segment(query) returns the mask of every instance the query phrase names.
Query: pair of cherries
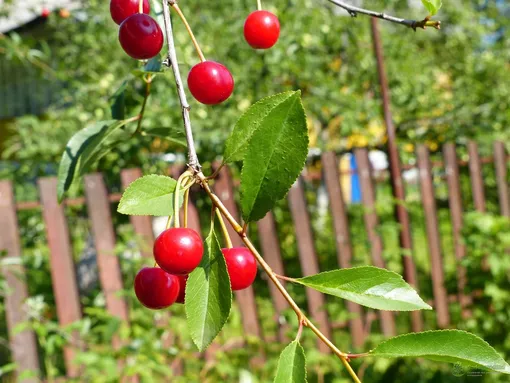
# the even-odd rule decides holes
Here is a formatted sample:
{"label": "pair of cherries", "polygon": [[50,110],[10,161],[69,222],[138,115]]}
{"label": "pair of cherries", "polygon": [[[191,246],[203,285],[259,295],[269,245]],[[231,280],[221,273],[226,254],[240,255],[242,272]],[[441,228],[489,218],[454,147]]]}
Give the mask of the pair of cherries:
{"label": "pair of cherries", "polygon": [[[188,78],[188,87],[191,93],[196,100],[202,103],[211,105],[220,103],[229,98],[233,91],[234,85],[234,81],[232,76],[228,69],[222,64],[212,61],[204,61],[194,66],[189,73]],[[278,40],[280,31],[280,26],[278,18],[270,12],[262,10],[258,10],[251,13],[247,18],[244,25],[244,36],[249,45],[256,49],[267,49],[272,47]]]}
{"label": "pair of cherries", "polygon": [[[143,0],[143,13],[139,12],[139,0],[110,0],[110,12],[113,20],[120,25],[119,34],[119,41],[123,49],[129,56],[140,60],[149,59],[157,55],[162,49],[164,38],[161,28],[155,20],[149,16],[150,6],[148,0]],[[194,66],[188,74],[188,88],[195,99],[203,104],[212,105],[221,103],[230,97],[234,88],[234,80],[228,69],[223,65],[214,61],[204,61]],[[277,17],[269,11],[259,10],[251,13],[247,18],[244,25],[244,36],[249,45],[256,49],[269,49],[277,42],[280,31],[280,25]]]}
{"label": "pair of cherries", "polygon": [[[198,233],[191,228],[172,228],[166,230],[159,235],[154,244],[153,253],[158,267],[147,267],[140,270],[135,277],[134,286],[135,293],[140,303],[151,309],[160,309],[168,307],[174,303],[184,303],[186,284],[188,276],[201,262],[203,254],[203,243]],[[250,286],[256,277],[257,269],[256,261],[250,251],[242,246],[237,248],[226,248],[222,249],[231,283],[232,290],[241,290]]]}

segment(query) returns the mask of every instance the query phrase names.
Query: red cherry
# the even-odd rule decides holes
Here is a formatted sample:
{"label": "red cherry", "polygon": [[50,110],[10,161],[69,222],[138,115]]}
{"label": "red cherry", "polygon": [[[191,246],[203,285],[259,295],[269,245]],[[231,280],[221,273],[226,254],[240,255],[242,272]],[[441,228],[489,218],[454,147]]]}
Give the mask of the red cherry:
{"label": "red cherry", "polygon": [[155,267],[152,268],[146,267],[140,270],[137,274],[134,281],[134,289],[137,297],[141,304],[150,309],[161,309],[172,305],[176,300],[179,294],[179,281],[178,277],[167,273],[162,269]]}
{"label": "red cherry", "polygon": [[[110,10],[111,16],[115,23],[119,25],[127,18],[132,15],[139,13],[139,0],[111,0],[110,5]],[[150,5],[148,0],[143,0],[143,14],[150,14]]]}
{"label": "red cherry", "polygon": [[201,238],[197,232],[188,228],[172,228],[166,230],[159,235],[154,244],[153,252],[157,263],[162,269],[169,273],[176,275],[186,275],[193,271],[200,263],[203,255],[203,246]]}
{"label": "red cherry", "polygon": [[176,300],[176,303],[179,303],[184,304],[185,302],[185,290],[188,277],[188,275],[183,276],[179,275],[181,276],[177,276],[179,280],[179,285],[180,287],[179,294]]}
{"label": "red cherry", "polygon": [[50,15],[50,10],[46,8],[43,8],[41,12],[41,17],[46,18]]}
{"label": "red cherry", "polygon": [[163,43],[163,34],[161,29],[157,22],[151,17],[145,14],[136,13],[124,20],[120,26],[119,33],[119,40],[122,47],[128,55],[136,59],[148,59],[157,55],[161,50]]}
{"label": "red cherry", "polygon": [[201,103],[210,105],[220,103],[229,98],[233,91],[234,85],[234,81],[232,76],[228,69],[222,64],[212,61],[205,61],[193,66],[188,75],[188,88],[195,99]]}
{"label": "red cherry", "polygon": [[242,247],[236,248],[226,248],[222,249],[225,259],[227,268],[230,278],[232,291],[241,290],[250,286],[255,279],[257,272],[257,264],[255,259],[251,252],[246,248]]}
{"label": "red cherry", "polygon": [[256,49],[267,49],[272,47],[278,40],[280,32],[280,25],[277,16],[270,12],[262,10],[258,10],[251,13],[247,18],[244,25],[244,36],[249,45]]}

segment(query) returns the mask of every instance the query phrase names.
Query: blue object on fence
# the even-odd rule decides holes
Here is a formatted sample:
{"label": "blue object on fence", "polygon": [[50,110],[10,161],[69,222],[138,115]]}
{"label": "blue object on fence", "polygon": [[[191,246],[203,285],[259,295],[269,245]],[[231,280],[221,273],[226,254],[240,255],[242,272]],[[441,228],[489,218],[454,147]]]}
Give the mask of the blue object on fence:
{"label": "blue object on fence", "polygon": [[354,154],[351,154],[350,163],[350,168],[352,173],[351,176],[351,203],[360,203],[361,201],[361,189],[359,179],[359,175],[357,171],[357,166],[355,156]]}

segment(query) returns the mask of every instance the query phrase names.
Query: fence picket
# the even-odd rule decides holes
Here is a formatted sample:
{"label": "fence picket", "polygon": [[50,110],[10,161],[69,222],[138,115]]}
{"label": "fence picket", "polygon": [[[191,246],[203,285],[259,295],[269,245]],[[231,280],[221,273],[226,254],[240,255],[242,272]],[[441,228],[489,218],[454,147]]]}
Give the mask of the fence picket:
{"label": "fence picket", "polygon": [[469,141],[467,147],[468,145],[469,161],[469,167],[473,196],[474,205],[476,210],[483,213],[486,211],[486,205],[483,179],[482,166],[478,150],[478,146],[476,142],[472,141]]}
{"label": "fence picket", "polygon": [[[337,254],[338,262],[341,268],[351,268],[352,249],[346,209],[340,185],[340,178],[337,159],[334,152],[327,152],[322,155],[322,159],[325,181],[328,193],[331,212],[333,219],[337,250]],[[347,300],[346,305],[348,310],[353,316],[349,322],[350,331],[354,347],[360,347],[363,345],[365,336],[363,326],[363,315],[361,306]]]}
{"label": "fence picket", "polygon": [[[250,288],[234,292],[241,308],[243,327],[247,334],[261,337],[262,334],[257,314],[257,310],[253,288],[249,287]],[[220,171],[214,185],[214,190],[219,198],[234,217],[238,220],[238,210],[234,198],[231,175],[227,167],[223,167]],[[242,247],[243,243],[241,239],[232,227],[227,224],[227,228],[234,247]]]}
{"label": "fence picket", "polygon": [[469,307],[471,299],[465,293],[465,288],[467,284],[467,273],[465,268],[461,263],[466,254],[466,249],[462,241],[463,213],[461,191],[459,171],[455,145],[452,143],[446,143],[443,148],[443,153],[448,189],[448,194],[451,222],[455,253],[457,264],[457,286],[459,301],[462,311],[462,316],[464,319],[470,316]]}
{"label": "fence picket", "polygon": [[[13,361],[17,364],[17,374],[27,371],[39,372],[40,368],[35,334],[32,330],[14,331],[17,325],[24,322],[28,319],[25,302],[28,296],[28,291],[25,279],[25,271],[21,262],[14,262],[7,264],[3,262],[2,266],[1,270],[9,291],[4,298],[10,349]],[[20,259],[22,251],[20,242],[14,195],[11,181],[0,181],[0,226],[2,230],[0,237],[0,254],[3,261],[8,257],[16,261]],[[35,383],[39,381],[36,377],[23,379],[21,383]]]}
{"label": "fence picket", "polygon": [[[82,315],[77,281],[68,226],[63,205],[57,202],[57,177],[47,177],[38,179],[38,183],[43,216],[45,224],[48,244],[50,251],[50,268],[59,324],[65,326],[81,319]],[[67,375],[69,377],[77,377],[80,373],[79,366],[73,363],[76,352],[75,346],[64,347],[64,357]],[[73,340],[78,341],[78,335],[74,333]]]}
{"label": "fence picket", "polygon": [[450,317],[448,309],[448,299],[444,279],[443,261],[438,224],[437,210],[432,176],[432,172],[429,155],[429,151],[425,145],[422,144],[417,146],[417,158],[420,180],[420,187],[425,218],[426,229],[430,256],[431,268],[431,275],[434,298],[434,304],[437,314],[437,323],[440,328],[445,328],[449,326],[450,321]]}
{"label": "fence picket", "polygon": [[501,215],[508,217],[510,217],[510,202],[509,187],[507,181],[507,162],[505,148],[504,143],[500,141],[494,142],[494,158],[496,173],[496,178],[498,190],[499,202]]}
{"label": "fence picket", "polygon": [[[288,198],[295,231],[301,268],[304,276],[314,275],[320,272],[319,268],[318,259],[315,251],[310,219],[306,204],[304,191],[301,178],[298,179],[289,192]],[[331,329],[325,306],[326,301],[323,294],[313,289],[307,288],[306,293],[309,311],[312,317],[317,323],[320,330],[329,338],[331,337]],[[330,353],[329,348],[318,339],[318,346],[320,351]]]}
{"label": "fence picket", "polygon": [[[285,275],[280,249],[280,245],[277,234],[275,221],[272,212],[268,212],[265,217],[257,222],[257,226],[261,248],[262,255],[274,272],[280,275]],[[278,340],[283,343],[289,339],[286,334],[289,328],[288,324],[284,322],[283,311],[289,308],[289,306],[287,302],[274,284],[268,280],[271,298],[275,308],[275,319],[278,324]],[[282,280],[281,284],[285,284]]]}
{"label": "fence picket", "polygon": [[[106,299],[106,307],[110,314],[119,318],[124,321],[128,321],[128,308],[124,299],[117,295],[123,288],[122,277],[120,271],[119,259],[115,254],[115,236],[110,209],[110,205],[106,188],[103,178],[101,174],[96,173],[85,176],[85,191],[89,216],[91,221],[94,240],[97,253],[97,261],[101,286]],[[121,344],[119,339],[115,339],[114,343],[114,347],[118,348]]]}
{"label": "fence picket", "polygon": [[[358,168],[360,184],[362,191],[362,202],[365,210],[364,214],[365,226],[367,231],[368,239],[371,245],[371,255],[373,264],[377,267],[382,268],[386,268],[385,262],[382,257],[383,247],[382,239],[377,230],[379,224],[377,215],[375,211],[375,191],[373,183],[372,174],[367,148],[359,148],[354,151]],[[380,325],[385,336],[394,336],[396,333],[395,323],[393,313],[388,311],[380,311]]]}

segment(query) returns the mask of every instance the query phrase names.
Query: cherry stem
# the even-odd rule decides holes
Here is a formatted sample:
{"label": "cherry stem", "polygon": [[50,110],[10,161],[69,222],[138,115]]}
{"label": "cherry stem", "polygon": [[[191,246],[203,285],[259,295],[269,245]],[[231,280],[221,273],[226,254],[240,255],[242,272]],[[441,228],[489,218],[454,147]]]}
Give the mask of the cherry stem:
{"label": "cherry stem", "polygon": [[262,10],[261,0],[257,0],[257,8],[258,10]]}
{"label": "cherry stem", "polygon": [[226,243],[226,247],[228,248],[232,248],[233,246],[231,239],[224,221],[220,211],[217,209],[215,209],[216,213],[217,216],[220,223],[220,226]]}
{"label": "cherry stem", "polygon": [[[181,174],[177,181],[176,188],[175,186],[174,201],[174,207],[175,223],[174,227],[179,228],[180,226],[180,222],[179,211],[180,209],[179,198],[181,190],[181,186],[184,180],[192,175],[193,174],[189,171],[185,171],[185,172]],[[183,191],[187,190],[186,188],[187,188],[191,187],[191,184],[188,185],[184,188],[183,187]]]}
{"label": "cherry stem", "polygon": [[143,13],[143,0],[139,0],[139,13]]}
{"label": "cherry stem", "polygon": [[302,333],[304,325],[305,327],[305,322],[302,317],[299,321],[299,325],[295,340],[298,341],[300,340]]}
{"label": "cherry stem", "polygon": [[167,231],[169,229],[171,225],[171,222],[173,215],[172,213],[168,218],[166,226]]}
{"label": "cherry stem", "polygon": [[366,352],[368,353],[354,354],[348,354],[348,358],[351,359],[355,359],[365,357],[370,355],[370,353]]}
{"label": "cherry stem", "polygon": [[227,220],[238,234],[246,246],[254,256],[258,262],[297,315],[300,320],[316,334],[316,336],[330,348],[334,354],[338,356],[348,371],[355,383],[362,383],[359,379],[348,362],[348,354],[342,352],[308,319],[278,279],[277,275],[266,262],[243,231],[242,227],[235,219],[217,196],[211,190],[206,178],[201,171],[196,175],[199,180],[201,185],[209,196],[214,206],[218,208],[221,213]]}
{"label": "cherry stem", "polygon": [[199,45],[185,16],[184,15],[176,2],[171,0],[169,2],[172,7],[177,13],[181,19],[185,26],[199,57],[201,61],[202,62],[207,61],[206,60]]}
{"label": "cherry stem", "polygon": [[279,279],[290,282],[295,282],[295,279],[293,278],[281,275],[275,273],[275,276]]}
{"label": "cherry stem", "polygon": [[189,194],[190,188],[186,189],[184,193],[183,212],[183,223],[185,228],[187,228],[188,224],[188,210]]}

